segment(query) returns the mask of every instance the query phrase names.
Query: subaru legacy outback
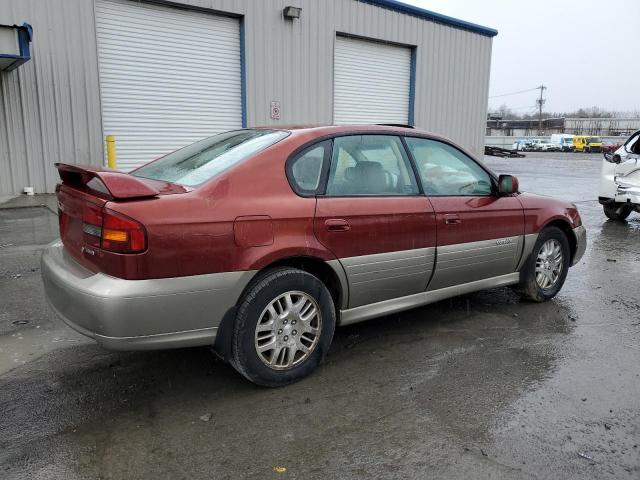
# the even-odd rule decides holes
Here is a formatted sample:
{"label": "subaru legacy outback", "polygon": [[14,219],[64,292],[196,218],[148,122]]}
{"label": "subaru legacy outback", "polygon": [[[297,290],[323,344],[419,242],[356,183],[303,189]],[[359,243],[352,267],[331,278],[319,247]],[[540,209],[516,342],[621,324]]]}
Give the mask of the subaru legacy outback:
{"label": "subaru legacy outback", "polygon": [[587,237],[576,206],[568,202],[520,192],[517,179],[509,175],[496,176],[472,155],[444,138],[409,128],[367,125],[245,129],[212,136],[169,154],[128,173],[92,167],[57,164],[61,180],[57,188],[60,235],[42,254],[42,270],[47,298],[58,316],[69,326],[111,350],[157,349],[209,345],[249,380],[264,387],[284,385],[304,377],[318,366],[330,347],[335,327],[394,313],[473,291],[507,285],[515,286],[525,299],[541,302],[557,295],[569,270],[584,254]]}

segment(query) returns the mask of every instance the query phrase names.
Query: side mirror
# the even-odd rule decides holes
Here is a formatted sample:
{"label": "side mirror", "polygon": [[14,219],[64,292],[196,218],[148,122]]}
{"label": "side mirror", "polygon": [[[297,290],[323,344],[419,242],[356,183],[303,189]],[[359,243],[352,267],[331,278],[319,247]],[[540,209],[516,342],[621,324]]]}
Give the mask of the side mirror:
{"label": "side mirror", "polygon": [[498,181],[498,191],[499,195],[509,195],[514,193],[518,193],[519,189],[519,183],[517,177],[510,175],[500,175]]}

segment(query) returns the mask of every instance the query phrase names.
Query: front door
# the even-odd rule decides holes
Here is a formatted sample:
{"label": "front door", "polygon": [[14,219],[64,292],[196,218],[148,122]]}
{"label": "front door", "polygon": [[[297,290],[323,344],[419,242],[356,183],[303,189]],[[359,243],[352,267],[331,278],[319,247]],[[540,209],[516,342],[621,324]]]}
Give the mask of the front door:
{"label": "front door", "polygon": [[524,235],[524,214],[522,206],[516,196],[498,196],[491,175],[474,160],[456,148],[446,143],[429,139],[406,137],[407,144],[416,164],[424,189],[430,200],[435,212],[437,228],[437,257],[435,271],[428,288],[432,290],[512,273],[517,267],[523,249]]}
{"label": "front door", "polygon": [[315,235],[339,260],[344,268],[349,284],[349,308],[423,292],[432,273],[435,253],[435,215],[428,199],[420,194],[416,179],[400,139],[391,135],[349,135],[335,138],[325,194],[318,197],[314,225]]}

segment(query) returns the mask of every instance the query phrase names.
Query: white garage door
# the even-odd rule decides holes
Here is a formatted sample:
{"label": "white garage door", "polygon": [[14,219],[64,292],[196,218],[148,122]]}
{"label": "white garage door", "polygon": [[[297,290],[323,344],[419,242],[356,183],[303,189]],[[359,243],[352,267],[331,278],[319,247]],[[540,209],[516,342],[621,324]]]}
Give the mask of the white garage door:
{"label": "white garage door", "polygon": [[334,124],[363,123],[390,123],[409,124],[411,52],[410,48],[351,38],[336,36],[334,63]]}
{"label": "white garage door", "polygon": [[129,1],[109,0],[97,0],[96,5],[96,20],[103,127],[104,135],[115,135],[119,169],[128,170],[204,137],[242,126],[240,46],[240,27],[238,19]]}

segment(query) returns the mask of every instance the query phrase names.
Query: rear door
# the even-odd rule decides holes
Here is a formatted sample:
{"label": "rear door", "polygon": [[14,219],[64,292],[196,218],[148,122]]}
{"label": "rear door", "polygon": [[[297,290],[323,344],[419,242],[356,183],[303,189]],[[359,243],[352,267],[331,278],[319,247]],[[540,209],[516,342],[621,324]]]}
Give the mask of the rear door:
{"label": "rear door", "polygon": [[428,290],[433,290],[515,272],[523,249],[524,233],[524,214],[522,206],[515,196],[497,196],[491,175],[471,158],[456,148],[446,143],[429,139],[407,137],[406,142],[415,161],[424,190],[434,208],[437,227],[437,255],[435,271]]}
{"label": "rear door", "polygon": [[422,195],[409,160],[399,137],[388,135],[353,135],[334,138],[326,188],[323,195],[318,196],[314,226],[316,236],[339,260],[345,270],[349,286],[349,308],[425,291],[433,268],[436,235],[434,211],[426,197]]}

